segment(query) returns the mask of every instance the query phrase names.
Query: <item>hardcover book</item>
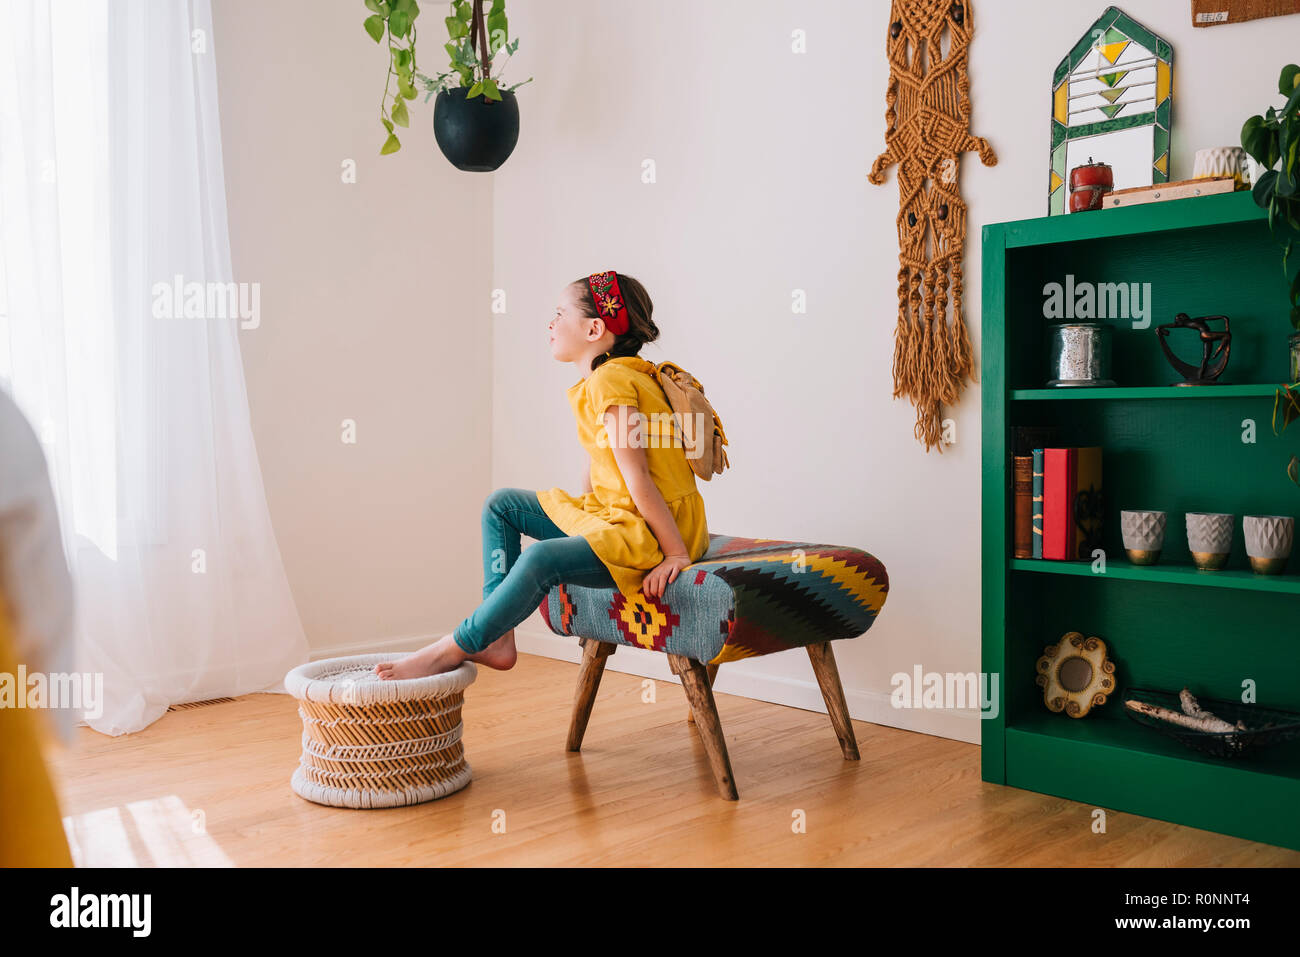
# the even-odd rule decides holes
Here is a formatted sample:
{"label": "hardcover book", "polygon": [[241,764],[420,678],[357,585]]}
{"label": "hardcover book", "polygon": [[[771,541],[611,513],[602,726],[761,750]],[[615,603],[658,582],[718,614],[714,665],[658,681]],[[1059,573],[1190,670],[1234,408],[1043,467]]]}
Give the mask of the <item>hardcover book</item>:
{"label": "hardcover book", "polygon": [[1014,558],[1030,558],[1033,554],[1033,457],[1017,455],[1013,459],[1014,493],[1014,521],[1013,532]]}
{"label": "hardcover book", "polygon": [[1100,547],[1104,512],[1102,493],[1102,451],[1100,447],[1044,448],[1043,558],[1054,560],[1091,560],[1093,550]]}
{"label": "hardcover book", "polygon": [[1044,449],[1037,448],[1032,451],[1032,494],[1033,498],[1032,529],[1032,558],[1043,559],[1044,491]]}

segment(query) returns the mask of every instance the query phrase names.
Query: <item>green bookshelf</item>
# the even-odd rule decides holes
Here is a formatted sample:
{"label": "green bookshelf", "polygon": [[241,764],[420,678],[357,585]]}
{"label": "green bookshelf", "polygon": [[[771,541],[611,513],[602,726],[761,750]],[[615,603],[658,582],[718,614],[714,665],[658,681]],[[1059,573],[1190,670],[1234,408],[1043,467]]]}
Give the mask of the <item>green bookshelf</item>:
{"label": "green bookshelf", "polygon": [[[982,722],[982,778],[988,781],[1300,850],[1300,742],[1287,742],[1232,761],[1209,757],[1128,718],[1122,704],[1129,688],[1190,689],[1205,697],[1239,700],[1244,682],[1252,679],[1261,705],[1300,712],[1300,556],[1293,555],[1283,576],[1256,576],[1249,568],[1241,533],[1241,515],[1300,514],[1300,491],[1285,478],[1283,467],[1300,442],[1300,433],[1277,437],[1270,429],[1274,389],[1287,378],[1287,290],[1264,214],[1244,192],[991,225],[983,227],[982,354],[983,468],[982,668],[1000,675],[997,715]],[[1056,425],[1062,445],[1102,446],[1106,522],[1103,534],[1104,572],[1090,563],[1013,558],[1012,441],[1016,427]],[[1045,389],[1047,326],[1065,320],[1044,317],[1044,284],[1064,281],[1067,273],[1078,283],[1150,283],[1150,326],[1134,329],[1132,319],[1113,319],[1113,387]],[[1107,703],[1080,720],[1047,711],[1034,679],[1041,650],[1071,630],[1103,638],[1116,665],[1118,687]],[[1223,385],[1201,388],[1176,387],[1154,330],[1180,313],[1230,316],[1234,339]],[[1238,517],[1228,570],[1204,573],[1193,566],[1186,545],[1184,513],[1222,510]],[[1120,539],[1119,511],[1126,508],[1164,509],[1170,516],[1161,563],[1150,567],[1129,564]],[[1188,360],[1190,343],[1175,337],[1170,345]]]}
{"label": "green bookshelf", "polygon": [[1214,387],[1192,388],[1175,386],[1063,388],[1019,389],[1012,390],[1011,395],[1012,400],[1045,401],[1118,399],[1205,399],[1247,397],[1273,397],[1276,386],[1272,384],[1224,385]]}

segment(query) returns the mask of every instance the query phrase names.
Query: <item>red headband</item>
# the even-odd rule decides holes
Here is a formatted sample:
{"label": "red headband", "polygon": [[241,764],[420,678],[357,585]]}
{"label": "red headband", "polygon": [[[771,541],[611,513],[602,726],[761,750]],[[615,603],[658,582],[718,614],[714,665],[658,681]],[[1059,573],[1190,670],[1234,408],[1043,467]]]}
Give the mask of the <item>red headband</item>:
{"label": "red headband", "polygon": [[587,281],[597,309],[598,316],[604,320],[607,328],[617,335],[625,334],[629,325],[628,313],[617,280],[615,271],[605,271],[591,274]]}

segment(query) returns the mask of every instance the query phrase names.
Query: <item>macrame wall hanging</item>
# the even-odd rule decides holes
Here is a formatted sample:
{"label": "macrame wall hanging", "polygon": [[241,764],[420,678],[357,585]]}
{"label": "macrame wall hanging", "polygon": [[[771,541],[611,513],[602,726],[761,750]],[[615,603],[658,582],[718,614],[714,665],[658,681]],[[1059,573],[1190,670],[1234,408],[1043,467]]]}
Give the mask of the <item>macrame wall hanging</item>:
{"label": "macrame wall hanging", "polygon": [[974,28],[970,0],[892,0],[887,46],[890,69],[886,118],[886,151],[877,158],[868,177],[873,184],[883,184],[888,167],[898,163],[900,269],[898,275],[899,306],[893,365],[894,397],[909,397],[917,411],[915,434],[928,451],[937,446],[942,453],[942,406],[955,404],[968,380],[975,381],[972,345],[962,315],[962,263],[967,213],[958,188],[959,159],[964,152],[977,151],[984,165],[996,165],[996,156],[986,140],[970,135],[967,57]]}

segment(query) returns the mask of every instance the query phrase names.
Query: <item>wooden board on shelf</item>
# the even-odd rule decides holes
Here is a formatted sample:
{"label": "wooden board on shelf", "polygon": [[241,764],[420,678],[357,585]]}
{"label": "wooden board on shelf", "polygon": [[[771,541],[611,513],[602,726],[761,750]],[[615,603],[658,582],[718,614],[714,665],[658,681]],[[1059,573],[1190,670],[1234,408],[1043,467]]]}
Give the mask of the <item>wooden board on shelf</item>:
{"label": "wooden board on shelf", "polygon": [[1109,209],[1124,206],[1131,206],[1233,192],[1235,188],[1235,179],[1229,176],[1207,177],[1114,191],[1105,195],[1102,208]]}

